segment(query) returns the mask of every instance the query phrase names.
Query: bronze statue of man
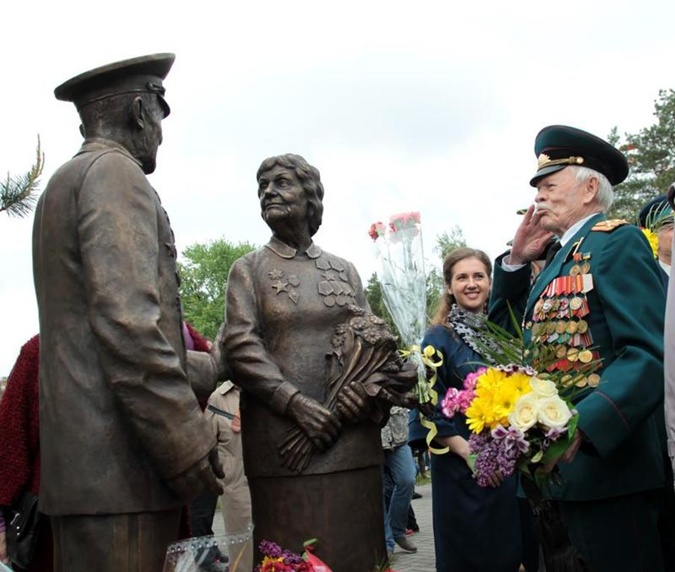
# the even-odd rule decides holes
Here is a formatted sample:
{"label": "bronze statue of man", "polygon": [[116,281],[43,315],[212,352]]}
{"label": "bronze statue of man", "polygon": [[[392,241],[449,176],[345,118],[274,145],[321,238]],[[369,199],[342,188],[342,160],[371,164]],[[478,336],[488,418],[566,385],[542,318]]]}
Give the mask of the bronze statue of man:
{"label": "bronze statue of man", "polygon": [[[381,475],[382,451],[380,441],[380,428],[373,413],[379,407],[354,386],[341,387],[336,410],[326,407],[327,396],[334,390],[326,371],[337,330],[348,320],[355,307],[368,308],[360,278],[352,263],[322,250],[312,239],[322,221],[324,188],[318,170],[298,155],[288,154],[263,160],[257,174],[261,215],[273,233],[268,245],[235,261],[228,280],[224,349],[236,383],[243,388],[241,411],[244,460],[251,493],[256,545],[261,540],[273,541],[290,550],[301,551],[303,540],[318,538],[317,554],[336,572],[367,572],[386,560]],[[313,449],[298,463],[293,443],[306,442]]]}
{"label": "bronze statue of man", "polygon": [[176,251],[170,222],[146,176],[155,170],[157,150],[162,141],[162,121],[169,113],[163,82],[174,61],[174,54],[158,54],[121,61],[82,74],[55,88],[56,99],[74,102],[80,116],[85,140],[78,153],[54,173],[37,205],[33,235],[33,265],[40,324],[41,510],[52,518],[55,553],[55,570],[63,572],[160,572],[168,543],[177,540],[181,504],[205,490],[220,491],[216,476],[222,476],[215,442],[188,379],[207,396],[220,373],[220,356],[186,351],[176,269]]}

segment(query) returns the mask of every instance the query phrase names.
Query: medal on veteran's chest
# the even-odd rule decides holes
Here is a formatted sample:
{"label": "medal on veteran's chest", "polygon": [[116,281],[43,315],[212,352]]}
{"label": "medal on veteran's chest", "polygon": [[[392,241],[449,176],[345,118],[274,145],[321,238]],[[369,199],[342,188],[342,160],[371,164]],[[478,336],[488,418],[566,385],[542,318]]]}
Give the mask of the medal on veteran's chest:
{"label": "medal on veteran's chest", "polygon": [[550,371],[558,370],[566,373],[567,383],[575,384],[579,387],[597,387],[601,377],[597,374],[588,374],[599,355],[591,349],[593,341],[587,319],[583,319],[591,312],[587,295],[593,288],[593,278],[591,274],[590,253],[578,253],[581,240],[575,244],[572,253],[573,262],[566,275],[555,277],[546,287],[533,307],[532,322],[528,322],[535,343],[550,346],[555,362],[546,368]]}

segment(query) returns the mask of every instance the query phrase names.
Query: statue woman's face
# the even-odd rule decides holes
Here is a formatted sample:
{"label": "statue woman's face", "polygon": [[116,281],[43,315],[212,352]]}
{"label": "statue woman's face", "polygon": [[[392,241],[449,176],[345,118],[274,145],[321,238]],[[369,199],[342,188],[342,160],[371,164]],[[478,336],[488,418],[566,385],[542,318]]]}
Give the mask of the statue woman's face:
{"label": "statue woman's face", "polygon": [[307,224],[308,202],[302,185],[293,171],[280,166],[276,166],[270,170],[262,173],[258,180],[258,195],[261,207],[261,215],[273,231],[276,224],[282,220],[284,225],[292,224]]}

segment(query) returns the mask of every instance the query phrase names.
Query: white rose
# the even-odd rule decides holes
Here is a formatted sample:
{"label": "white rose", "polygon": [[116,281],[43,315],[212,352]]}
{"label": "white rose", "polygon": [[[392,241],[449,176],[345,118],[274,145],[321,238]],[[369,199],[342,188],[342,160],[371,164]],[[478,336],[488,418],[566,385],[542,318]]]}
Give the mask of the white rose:
{"label": "white rose", "polygon": [[564,400],[557,396],[538,400],[538,421],[549,428],[561,428],[565,427],[572,416],[572,413]]}
{"label": "white rose", "polygon": [[538,416],[538,402],[536,394],[532,393],[528,393],[518,398],[511,413],[509,414],[508,418],[510,425],[524,432],[533,426],[537,422]]}
{"label": "white rose", "polygon": [[540,397],[546,398],[556,396],[558,393],[556,385],[552,381],[535,377],[530,378],[530,385],[533,391]]}

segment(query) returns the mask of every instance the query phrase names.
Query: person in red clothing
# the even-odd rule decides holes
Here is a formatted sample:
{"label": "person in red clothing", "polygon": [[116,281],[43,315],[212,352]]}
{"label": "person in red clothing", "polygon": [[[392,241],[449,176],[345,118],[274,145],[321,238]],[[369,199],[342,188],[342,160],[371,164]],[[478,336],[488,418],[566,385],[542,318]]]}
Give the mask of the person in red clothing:
{"label": "person in red clothing", "polygon": [[[0,561],[8,563],[5,527],[4,508],[14,504],[24,490],[39,494],[40,482],[39,404],[38,383],[39,359],[39,335],[35,335],[22,346],[17,360],[8,378],[6,388],[0,400],[0,484]],[[24,572],[52,572],[53,568],[51,527],[48,518],[43,515],[41,523],[41,531],[34,561]],[[208,352],[211,343],[189,324],[183,323],[183,333],[186,349],[203,352]],[[186,538],[192,535],[185,510],[180,525],[179,538]],[[14,565],[14,570],[21,570]]]}
{"label": "person in red clothing", "polygon": [[[4,509],[14,503],[25,490],[38,494],[40,486],[39,402],[38,395],[39,335],[36,335],[23,345],[8,379],[6,389],[0,401],[0,488],[0,507]],[[53,571],[52,556],[52,537],[48,518],[42,517],[41,530],[35,557],[27,572],[49,572]],[[0,560],[8,563],[4,525],[0,522]],[[4,522],[3,514],[4,510],[0,510],[0,517]]]}

